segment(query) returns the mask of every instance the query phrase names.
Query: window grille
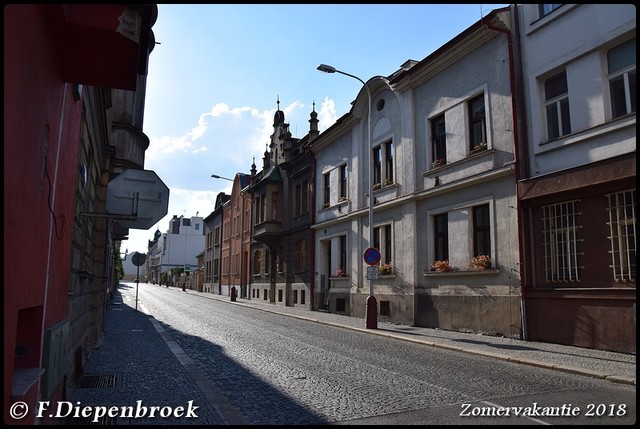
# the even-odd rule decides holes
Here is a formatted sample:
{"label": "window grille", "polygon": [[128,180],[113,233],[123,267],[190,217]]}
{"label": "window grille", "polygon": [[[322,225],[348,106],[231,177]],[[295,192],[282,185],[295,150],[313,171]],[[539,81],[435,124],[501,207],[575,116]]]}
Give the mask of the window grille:
{"label": "window grille", "polygon": [[612,257],[612,266],[615,281],[635,281],[636,267],[636,225],[635,220],[636,190],[628,190],[607,195],[608,201],[608,207],[610,235],[611,248],[610,253]]}
{"label": "window grille", "polygon": [[543,234],[545,277],[547,282],[579,282],[579,269],[581,269],[579,257],[583,254],[580,250],[582,240],[578,235],[582,227],[577,224],[577,216],[581,214],[577,209],[578,200],[543,206]]}

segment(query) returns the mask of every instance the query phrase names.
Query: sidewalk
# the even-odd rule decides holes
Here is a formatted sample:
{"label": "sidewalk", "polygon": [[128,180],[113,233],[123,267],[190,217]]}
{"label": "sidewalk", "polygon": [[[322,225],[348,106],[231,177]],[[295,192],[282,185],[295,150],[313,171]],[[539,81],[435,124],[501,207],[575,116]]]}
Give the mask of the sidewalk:
{"label": "sidewalk", "polygon": [[435,347],[469,353],[507,361],[593,377],[619,383],[636,385],[636,356],[625,354],[549,343],[526,341],[501,337],[441,330],[388,323],[378,321],[376,329],[366,329],[364,319],[318,311],[314,311],[274,304],[263,300],[237,298],[236,302],[231,302],[230,297],[195,291],[187,289],[187,293],[200,295],[204,298],[225,301],[232,305],[242,305],[275,313],[368,333],[374,335],[391,337]]}

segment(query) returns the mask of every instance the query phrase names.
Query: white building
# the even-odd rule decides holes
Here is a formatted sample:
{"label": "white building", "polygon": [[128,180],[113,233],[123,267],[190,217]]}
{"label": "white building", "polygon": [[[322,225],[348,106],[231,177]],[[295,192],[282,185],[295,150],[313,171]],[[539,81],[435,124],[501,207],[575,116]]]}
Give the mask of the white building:
{"label": "white building", "polygon": [[[316,212],[316,283],[319,295],[330,311],[364,317],[369,288],[363,254],[369,246],[379,249],[382,263],[391,269],[372,284],[381,320],[421,326],[519,336],[521,327],[516,204],[514,115],[512,105],[511,55],[508,34],[511,21],[509,7],[492,12],[422,61],[408,61],[392,77],[372,77],[360,91],[351,111],[318,137],[312,145],[317,164],[315,184]],[[478,272],[469,265],[472,257],[487,254],[491,259],[491,268]],[[369,168],[373,174],[373,242],[369,237]],[[452,270],[445,272],[432,270],[435,260],[447,260]],[[370,129],[368,123],[369,105],[372,112]]]}
{"label": "white building", "polygon": [[170,221],[168,230],[160,236],[154,246],[153,252],[149,251],[150,259],[150,274],[153,273],[153,277],[150,282],[165,284],[165,278],[173,286],[179,279],[171,274],[171,270],[177,268],[193,274],[197,273],[197,255],[204,251],[205,242],[203,218],[195,216],[190,218],[174,215]]}

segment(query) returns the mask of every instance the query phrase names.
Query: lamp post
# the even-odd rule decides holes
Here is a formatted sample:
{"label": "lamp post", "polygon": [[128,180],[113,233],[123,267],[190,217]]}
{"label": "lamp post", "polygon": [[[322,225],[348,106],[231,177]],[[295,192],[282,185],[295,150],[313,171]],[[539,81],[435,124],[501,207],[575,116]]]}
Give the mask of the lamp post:
{"label": "lamp post", "polygon": [[[232,261],[234,258],[234,245],[235,239],[233,233],[234,214],[233,211],[233,203],[230,209],[230,236],[229,259],[229,282],[231,286],[230,293],[230,297],[231,301],[236,301],[235,280],[235,274],[237,273],[232,273],[232,265],[233,267]],[[228,178],[214,174],[211,175],[212,178],[225,180],[233,182],[233,179]]]}
{"label": "lamp post", "polygon": [[[373,238],[374,234],[373,227],[373,197],[372,193],[373,179],[373,172],[371,164],[371,107],[372,99],[370,90],[367,84],[360,78],[354,75],[341,71],[330,65],[322,64],[317,67],[317,70],[327,73],[338,73],[356,79],[362,83],[367,92],[368,98],[367,140],[368,141],[366,150],[368,163],[369,193],[368,215],[369,221],[369,246],[373,247]],[[377,304],[373,289],[373,279],[369,278],[369,295],[366,302],[366,329],[377,329]]]}

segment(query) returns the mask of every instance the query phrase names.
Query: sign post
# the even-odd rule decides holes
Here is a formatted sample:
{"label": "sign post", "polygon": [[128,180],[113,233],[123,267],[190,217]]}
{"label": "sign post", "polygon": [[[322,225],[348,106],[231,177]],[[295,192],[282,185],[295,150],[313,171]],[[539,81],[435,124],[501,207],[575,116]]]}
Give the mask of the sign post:
{"label": "sign post", "polygon": [[363,256],[364,262],[369,265],[367,268],[367,280],[373,280],[378,279],[379,272],[378,265],[380,261],[381,255],[377,248],[369,247],[364,251]]}
{"label": "sign post", "polygon": [[143,265],[145,263],[146,259],[146,255],[138,252],[135,252],[131,259],[133,264],[137,267],[136,282],[136,292],[135,309],[137,312],[138,296],[139,274],[139,267]]}

